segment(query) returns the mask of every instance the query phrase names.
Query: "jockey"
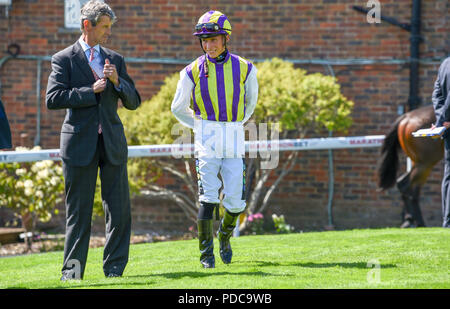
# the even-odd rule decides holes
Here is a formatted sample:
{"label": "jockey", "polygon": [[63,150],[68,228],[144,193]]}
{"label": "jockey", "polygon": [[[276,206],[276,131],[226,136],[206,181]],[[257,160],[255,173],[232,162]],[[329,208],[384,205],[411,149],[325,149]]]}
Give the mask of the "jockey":
{"label": "jockey", "polygon": [[[200,253],[200,261],[204,268],[215,268],[213,248],[213,213],[215,208],[218,216],[219,192],[222,185],[224,197],[222,201],[225,211],[217,233],[219,241],[221,259],[226,264],[231,262],[232,254],[230,239],[239,215],[245,210],[245,138],[243,125],[252,115],[257,101],[258,86],[255,66],[247,60],[229,52],[227,47],[232,31],[231,25],[226,15],[218,11],[208,11],[199,18],[193,35],[199,38],[201,48],[204,53],[180,72],[180,77],[171,110],[180,123],[194,130],[195,152],[199,200],[200,204],[197,221]],[[221,180],[217,177],[220,172]]]}

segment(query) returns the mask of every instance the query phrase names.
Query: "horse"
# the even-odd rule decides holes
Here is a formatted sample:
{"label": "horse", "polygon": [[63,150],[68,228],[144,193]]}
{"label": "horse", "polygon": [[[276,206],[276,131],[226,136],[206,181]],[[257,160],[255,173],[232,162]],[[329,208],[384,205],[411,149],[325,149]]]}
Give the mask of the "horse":
{"label": "horse", "polygon": [[[401,227],[424,227],[425,223],[421,211],[419,203],[420,193],[421,188],[426,181],[432,169],[444,156],[444,143],[441,138],[421,137],[413,137],[412,132],[425,128],[430,128],[432,123],[436,120],[432,104],[412,110],[398,117],[386,135],[381,148],[381,156],[377,172],[378,174],[378,186],[380,191],[386,190],[392,187],[396,184],[403,201],[402,222]],[[397,172],[399,168],[399,157],[398,150],[401,149],[412,160],[412,168],[408,171],[397,178]]]}

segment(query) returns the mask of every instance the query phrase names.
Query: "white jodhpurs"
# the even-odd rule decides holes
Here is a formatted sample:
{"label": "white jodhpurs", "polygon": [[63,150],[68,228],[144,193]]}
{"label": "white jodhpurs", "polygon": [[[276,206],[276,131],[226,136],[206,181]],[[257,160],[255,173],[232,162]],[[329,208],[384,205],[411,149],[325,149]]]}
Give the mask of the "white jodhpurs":
{"label": "white jodhpurs", "polygon": [[[223,201],[223,205],[230,213],[238,213],[244,211],[246,205],[245,198],[245,163],[243,158],[222,158],[200,157],[196,159],[196,168],[198,180],[199,198],[199,202],[216,203],[220,203],[219,192],[223,182],[223,192],[224,196]],[[218,178],[219,172],[222,179],[222,181]]]}

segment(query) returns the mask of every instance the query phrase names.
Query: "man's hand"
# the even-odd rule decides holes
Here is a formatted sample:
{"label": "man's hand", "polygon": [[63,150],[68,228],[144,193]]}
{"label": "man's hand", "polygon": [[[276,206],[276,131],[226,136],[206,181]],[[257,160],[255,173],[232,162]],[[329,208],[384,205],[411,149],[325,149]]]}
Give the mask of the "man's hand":
{"label": "man's hand", "polygon": [[105,78],[108,78],[117,88],[119,85],[119,80],[117,71],[115,65],[110,63],[109,59],[105,58],[105,63],[103,71]]}
{"label": "man's hand", "polygon": [[[444,130],[440,135],[435,135],[431,137],[434,139],[436,139],[442,137],[445,132]],[[450,122],[443,122],[443,126],[447,128],[447,130],[450,126]],[[432,124],[431,127],[431,129],[435,129],[436,128],[435,124]]]}
{"label": "man's hand", "polygon": [[[443,126],[447,128],[447,130],[450,126],[450,122],[443,122]],[[436,128],[435,124],[432,124],[431,126],[431,130],[432,129]]]}
{"label": "man's hand", "polygon": [[99,93],[105,90],[107,83],[107,82],[105,78],[101,78],[103,79],[98,79],[93,85],[92,87],[94,91],[94,93]]}

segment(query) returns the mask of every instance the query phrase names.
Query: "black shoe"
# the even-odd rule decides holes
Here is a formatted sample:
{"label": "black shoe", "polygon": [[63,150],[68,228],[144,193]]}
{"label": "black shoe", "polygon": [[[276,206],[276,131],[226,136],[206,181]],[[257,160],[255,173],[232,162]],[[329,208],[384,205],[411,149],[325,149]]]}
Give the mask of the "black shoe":
{"label": "black shoe", "polygon": [[226,264],[231,263],[232,255],[233,255],[230,243],[230,239],[234,229],[235,229],[237,219],[240,213],[234,214],[225,211],[224,216],[217,232],[217,237],[219,241],[220,251],[219,251],[222,261]]}
{"label": "black shoe", "polygon": [[198,225],[199,248],[201,254],[200,258],[200,262],[204,268],[215,268],[215,259],[213,251],[214,247],[213,236],[213,219],[198,219],[197,225]]}

